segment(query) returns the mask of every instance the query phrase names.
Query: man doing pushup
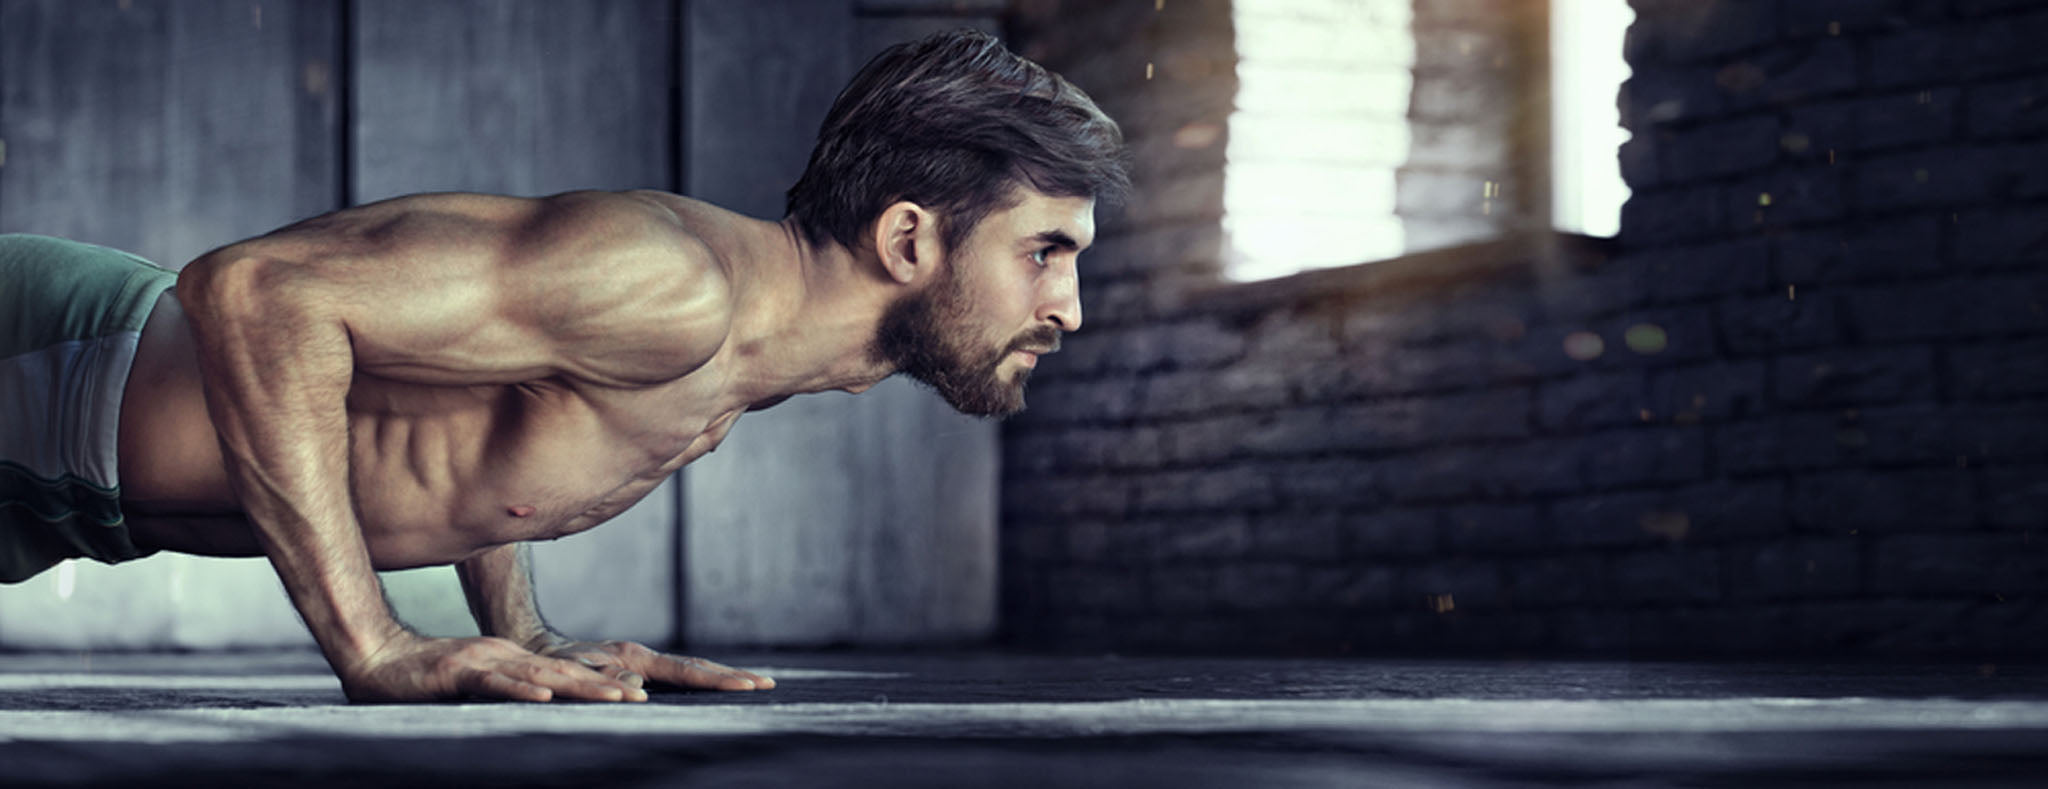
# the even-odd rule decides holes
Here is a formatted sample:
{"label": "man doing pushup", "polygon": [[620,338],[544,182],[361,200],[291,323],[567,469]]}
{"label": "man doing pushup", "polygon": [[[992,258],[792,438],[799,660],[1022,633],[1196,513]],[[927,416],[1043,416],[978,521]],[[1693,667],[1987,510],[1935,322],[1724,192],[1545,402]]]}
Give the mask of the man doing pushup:
{"label": "man doing pushup", "polygon": [[[724,438],[741,415],[801,393],[864,390],[897,372],[915,377],[965,413],[1000,417],[1024,408],[1023,384],[1039,358],[1081,325],[1076,256],[1093,242],[1095,203],[1121,199],[1129,187],[1121,131],[1083,92],[976,31],[962,30],[890,48],[868,63],[835,101],[781,222],[760,221],[682,196],[654,191],[574,192],[537,199],[454,193],[412,195],[330,213],[205,253],[174,274],[124,252],[37,235],[0,236],[0,581],[19,582],[69,557],[119,562],[165,550],[219,556],[266,556],[352,701],[457,698],[645,700],[644,682],[732,690],[774,687],[766,677],[625,642],[576,642],[550,631],[535,609],[522,543],[580,532],[612,518]],[[483,637],[430,639],[393,619],[374,571],[454,563]]]}

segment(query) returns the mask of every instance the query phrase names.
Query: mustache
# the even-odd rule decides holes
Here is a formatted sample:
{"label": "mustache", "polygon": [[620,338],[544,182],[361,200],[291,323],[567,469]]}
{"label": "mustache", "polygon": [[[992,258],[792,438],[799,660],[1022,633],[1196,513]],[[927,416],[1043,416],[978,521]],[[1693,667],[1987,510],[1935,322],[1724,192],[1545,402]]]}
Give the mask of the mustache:
{"label": "mustache", "polygon": [[1042,349],[1047,353],[1056,352],[1060,349],[1063,332],[1056,328],[1044,326],[1027,332],[1014,341],[1010,350]]}

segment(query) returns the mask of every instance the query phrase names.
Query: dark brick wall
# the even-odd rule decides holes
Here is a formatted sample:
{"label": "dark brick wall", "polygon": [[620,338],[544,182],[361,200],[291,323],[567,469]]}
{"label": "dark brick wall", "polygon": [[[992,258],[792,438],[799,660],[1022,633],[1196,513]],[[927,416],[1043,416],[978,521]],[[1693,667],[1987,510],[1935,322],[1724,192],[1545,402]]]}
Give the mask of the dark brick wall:
{"label": "dark brick wall", "polygon": [[1242,286],[1215,282],[1221,146],[1177,148],[1173,133],[1191,123],[1221,123],[1232,87],[1227,4],[1022,2],[1010,23],[1020,49],[1072,77],[1124,123],[1143,158],[1134,205],[1103,217],[1099,250],[1083,259],[1086,325],[1034,375],[1030,410],[1004,427],[1002,624],[1009,642],[1054,648],[1500,654],[2042,654],[2048,645],[2048,237],[2048,47],[2048,7],[2036,2],[1640,0],[1626,50],[1636,73],[1620,98],[1633,141],[1619,153],[1633,194],[1616,241],[1513,231],[1496,241]]}
{"label": "dark brick wall", "polygon": [[1416,49],[1409,117],[1411,152],[1398,174],[1398,207],[1407,249],[1414,252],[1491,239],[1515,229],[1543,224],[1548,213],[1548,190],[1529,186],[1547,184],[1549,123],[1547,87],[1542,80],[1546,61],[1547,3],[1524,0],[1414,0],[1412,28]]}

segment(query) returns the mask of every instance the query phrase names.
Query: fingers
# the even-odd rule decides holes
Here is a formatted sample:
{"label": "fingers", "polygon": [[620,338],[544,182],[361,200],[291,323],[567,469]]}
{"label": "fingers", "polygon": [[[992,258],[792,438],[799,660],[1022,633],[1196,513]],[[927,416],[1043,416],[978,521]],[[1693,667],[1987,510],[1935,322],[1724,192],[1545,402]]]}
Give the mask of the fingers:
{"label": "fingers", "polygon": [[618,683],[623,690],[635,690],[644,687],[645,678],[640,674],[613,661],[617,658],[605,653],[579,655],[573,658],[575,662]]}
{"label": "fingers", "polygon": [[650,674],[654,679],[687,687],[733,691],[771,689],[776,686],[773,679],[699,658],[660,655],[651,668]]}
{"label": "fingers", "polygon": [[625,689],[637,692],[640,699],[645,697],[643,689],[648,682],[659,682],[690,688],[736,691],[773,689],[777,685],[772,678],[699,658],[667,655],[638,643],[623,641],[610,641],[599,644],[577,644],[575,649],[554,653],[574,662]]}
{"label": "fingers", "polygon": [[492,638],[465,639],[416,639],[382,655],[382,659],[369,666],[350,664],[342,674],[343,687],[351,701],[418,701],[464,697],[546,702],[557,698],[596,701],[645,701],[644,673],[611,664],[601,658],[584,663],[536,655],[509,641]]}
{"label": "fingers", "polygon": [[533,667],[534,674],[527,680],[552,688],[557,694],[567,698],[597,701],[646,701],[647,695],[642,689],[615,676],[593,671],[574,663],[549,660],[548,665]]}
{"label": "fingers", "polygon": [[478,670],[467,675],[461,685],[461,690],[468,695],[508,699],[521,701],[542,702],[550,701],[553,695],[549,688],[520,680],[496,671]]}
{"label": "fingers", "polygon": [[[745,680],[752,683],[754,689],[773,689],[776,684],[772,678],[699,658],[673,658],[677,660],[692,662],[709,670]],[[738,688],[722,688],[720,689],[738,689]]]}
{"label": "fingers", "polygon": [[551,660],[546,663],[524,661],[514,664],[500,664],[497,668],[477,671],[461,690],[470,695],[525,701],[544,702],[555,699],[614,702],[625,701],[646,701],[647,695],[638,685],[588,671],[574,665]]}
{"label": "fingers", "polygon": [[644,687],[644,678],[639,674],[623,667],[605,664],[589,660],[579,660],[582,664],[630,689],[638,689]]}

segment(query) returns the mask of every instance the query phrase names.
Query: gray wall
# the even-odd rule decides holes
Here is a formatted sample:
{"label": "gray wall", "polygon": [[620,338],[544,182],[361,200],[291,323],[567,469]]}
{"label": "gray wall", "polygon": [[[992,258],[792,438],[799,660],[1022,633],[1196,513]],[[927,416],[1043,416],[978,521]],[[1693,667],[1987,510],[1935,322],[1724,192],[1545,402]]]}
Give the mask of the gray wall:
{"label": "gray wall", "polygon": [[[338,5],[330,2],[65,2],[61,0],[0,1],[0,137],[7,149],[0,171],[0,232],[31,232],[65,236],[133,251],[176,268],[205,250],[332,208],[340,202],[338,143],[342,105]],[[117,567],[75,561],[18,586],[0,587],[0,645],[37,647],[310,644],[266,562],[165,555]]]}
{"label": "gray wall", "polygon": [[[689,192],[761,218],[780,217],[780,191],[797,176],[822,113],[861,59],[887,41],[958,23],[993,27],[988,8],[891,3],[614,0],[581,3],[363,0],[347,3],[0,0],[0,230],[67,236],[135,251],[174,268],[205,250],[341,206],[417,191],[462,190],[538,195],[574,188],[658,188]],[[570,635],[673,641],[686,618],[693,641],[765,643],[949,641],[989,632],[993,608],[995,428],[962,420],[931,395],[891,382],[862,397],[804,397],[744,420],[723,449],[606,526],[534,550],[542,610]],[[76,562],[0,592],[0,646],[47,648],[308,645],[266,562],[163,555],[115,567]],[[430,633],[474,633],[450,569],[384,574],[399,614]],[[689,551],[680,558],[678,488],[689,487]]]}
{"label": "gray wall", "polygon": [[340,47],[336,2],[209,0],[188,3],[42,0],[5,0],[0,3],[0,132],[8,153],[0,177],[0,222],[8,229],[69,237],[128,250],[177,266],[210,248],[333,208],[339,198],[337,146],[341,108]]}
{"label": "gray wall", "polygon": [[[955,414],[939,398],[894,378],[859,396],[831,393],[799,397],[742,419],[719,450],[685,470],[687,640],[693,643],[797,645],[969,641],[992,635],[995,623],[996,426]],[[858,67],[887,44],[943,28],[971,24],[995,32],[989,16],[904,15],[906,3],[858,7],[834,0],[776,0],[752,3],[696,3],[691,6],[687,86],[687,192],[756,217],[780,217],[784,190],[802,172],[818,127],[833,99]]]}

